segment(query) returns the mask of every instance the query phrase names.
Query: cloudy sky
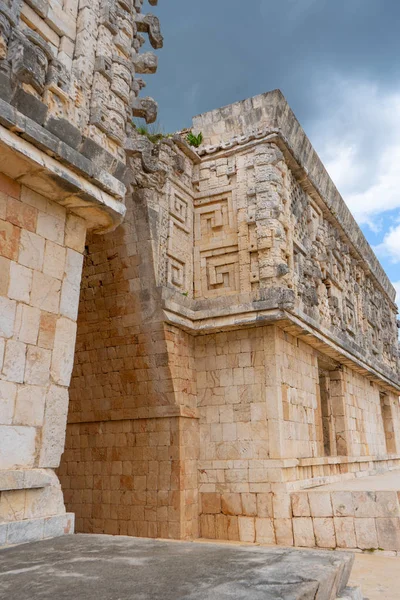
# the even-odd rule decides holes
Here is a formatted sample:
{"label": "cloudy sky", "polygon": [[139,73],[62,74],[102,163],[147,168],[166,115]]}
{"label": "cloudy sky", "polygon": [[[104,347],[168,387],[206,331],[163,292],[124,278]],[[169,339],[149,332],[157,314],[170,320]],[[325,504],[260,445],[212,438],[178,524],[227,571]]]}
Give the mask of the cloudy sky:
{"label": "cloudy sky", "polygon": [[159,102],[159,122],[164,131],[174,131],[190,125],[193,115],[277,88],[283,92],[396,287],[400,300],[400,0],[159,0],[159,6],[151,9],[159,16],[165,40],[164,49],[159,52],[159,71],[148,79],[147,93]]}

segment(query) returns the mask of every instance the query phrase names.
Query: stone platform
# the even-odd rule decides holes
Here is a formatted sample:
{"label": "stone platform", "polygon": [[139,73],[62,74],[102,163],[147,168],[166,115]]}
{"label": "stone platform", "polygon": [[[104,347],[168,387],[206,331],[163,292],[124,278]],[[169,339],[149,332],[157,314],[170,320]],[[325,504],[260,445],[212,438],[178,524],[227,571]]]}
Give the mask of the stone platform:
{"label": "stone platform", "polygon": [[174,600],[178,599],[205,600],[209,599],[294,600],[334,600],[338,597],[356,599],[362,598],[358,590],[345,590],[354,559],[352,554],[319,551],[198,543],[169,542],[156,540],[98,535],[74,535],[6,549],[0,552],[0,599],[17,598],[21,600],[79,599],[112,600],[150,599]]}
{"label": "stone platform", "polygon": [[302,547],[339,548],[369,550],[376,549],[400,552],[400,469],[379,475],[343,481],[291,494],[294,538],[295,546]]}

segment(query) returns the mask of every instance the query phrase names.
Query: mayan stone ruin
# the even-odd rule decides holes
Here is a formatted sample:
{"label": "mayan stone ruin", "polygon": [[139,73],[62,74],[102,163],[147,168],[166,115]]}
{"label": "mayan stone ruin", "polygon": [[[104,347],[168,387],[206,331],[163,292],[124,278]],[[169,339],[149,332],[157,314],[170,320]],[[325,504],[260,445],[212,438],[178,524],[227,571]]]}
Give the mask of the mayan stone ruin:
{"label": "mayan stone ruin", "polygon": [[157,103],[143,94],[143,76],[157,72],[157,54],[141,48],[147,40],[155,50],[164,45],[159,22],[141,0],[0,0],[0,547],[77,532],[188,540],[200,538],[302,547],[400,550],[400,490],[368,486],[368,476],[400,469],[400,373],[395,290],[280,91],[270,92],[194,117],[191,131],[204,137],[199,149],[188,144],[185,130],[154,143],[136,130],[132,118],[156,121]]}

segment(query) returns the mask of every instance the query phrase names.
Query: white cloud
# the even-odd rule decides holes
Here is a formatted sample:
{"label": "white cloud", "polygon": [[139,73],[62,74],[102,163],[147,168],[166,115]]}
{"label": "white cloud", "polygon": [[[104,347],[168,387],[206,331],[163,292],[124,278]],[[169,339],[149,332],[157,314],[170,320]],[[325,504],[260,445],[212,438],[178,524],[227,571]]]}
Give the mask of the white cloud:
{"label": "white cloud", "polygon": [[[373,229],[377,228],[376,216],[390,210],[400,208],[400,89],[388,91],[371,82],[359,80],[346,80],[334,75],[324,77],[328,83],[317,86],[317,102],[319,117],[311,123],[311,139],[333,180],[359,223],[368,223]],[[394,252],[397,246],[393,235],[389,241]]]}
{"label": "white cloud", "polygon": [[400,263],[400,225],[395,226],[397,227],[392,227],[385,235],[382,243],[375,247],[374,250],[380,255],[388,258],[394,263]]}

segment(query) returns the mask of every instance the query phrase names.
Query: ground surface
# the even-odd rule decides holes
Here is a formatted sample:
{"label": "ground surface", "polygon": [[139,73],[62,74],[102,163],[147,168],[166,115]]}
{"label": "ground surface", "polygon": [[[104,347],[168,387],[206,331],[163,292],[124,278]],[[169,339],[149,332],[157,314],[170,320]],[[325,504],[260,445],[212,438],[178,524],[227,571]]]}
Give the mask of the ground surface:
{"label": "ground surface", "polygon": [[370,600],[400,600],[400,558],[388,557],[377,554],[365,555],[367,554],[356,554],[356,557],[349,585],[354,586],[361,586],[364,597]]}
{"label": "ground surface", "polygon": [[20,546],[0,551],[0,598],[10,600],[79,600],[181,600],[330,600],[337,597],[334,591],[340,582],[346,582],[352,565],[352,556],[348,554],[307,550],[303,551],[289,549],[194,543],[167,542],[121,537],[90,535],[74,535]]}
{"label": "ground surface", "polygon": [[400,470],[395,470],[379,475],[355,478],[321,486],[320,487],[308,489],[307,491],[340,491],[344,490],[357,491],[400,491]]}

